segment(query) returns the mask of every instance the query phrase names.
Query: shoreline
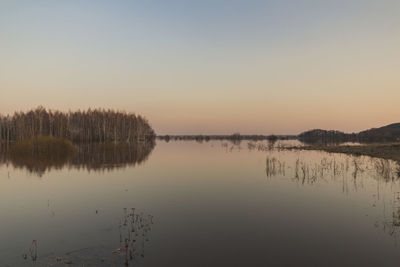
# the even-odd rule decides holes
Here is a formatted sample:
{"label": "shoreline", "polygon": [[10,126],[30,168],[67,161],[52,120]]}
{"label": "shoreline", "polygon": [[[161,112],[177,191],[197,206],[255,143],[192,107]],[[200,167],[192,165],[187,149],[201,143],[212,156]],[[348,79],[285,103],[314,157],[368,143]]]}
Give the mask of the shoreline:
{"label": "shoreline", "polygon": [[359,145],[351,146],[347,145],[339,146],[307,146],[299,147],[301,146],[290,147],[284,148],[290,150],[311,150],[324,151],[330,153],[340,153],[358,156],[368,156],[378,158],[386,159],[395,161],[400,163],[400,143],[389,143],[387,144],[375,144]]}

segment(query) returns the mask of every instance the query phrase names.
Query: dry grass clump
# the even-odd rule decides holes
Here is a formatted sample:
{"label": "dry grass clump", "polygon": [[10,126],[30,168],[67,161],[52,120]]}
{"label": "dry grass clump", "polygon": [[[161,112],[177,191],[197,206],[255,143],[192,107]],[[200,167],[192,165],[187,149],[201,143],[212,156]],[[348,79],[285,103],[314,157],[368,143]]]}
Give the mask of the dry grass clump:
{"label": "dry grass clump", "polygon": [[69,158],[75,152],[75,148],[73,144],[69,141],[65,139],[58,138],[47,136],[40,135],[32,138],[23,140],[18,142],[11,147],[10,150],[12,157],[17,157],[24,158],[33,157],[37,160],[55,160]]}
{"label": "dry grass clump", "polygon": [[69,140],[46,136],[38,136],[33,138],[23,140],[11,146],[9,152],[9,156],[12,163],[15,167],[26,167],[30,172],[34,172],[41,176],[47,170],[53,168],[59,169],[72,159],[75,154],[76,148]]}

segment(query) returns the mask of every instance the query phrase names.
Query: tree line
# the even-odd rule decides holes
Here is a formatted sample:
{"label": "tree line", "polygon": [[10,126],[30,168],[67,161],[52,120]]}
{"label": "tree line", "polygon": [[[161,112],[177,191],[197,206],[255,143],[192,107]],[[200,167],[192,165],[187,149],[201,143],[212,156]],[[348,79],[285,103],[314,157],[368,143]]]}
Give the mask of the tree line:
{"label": "tree line", "polygon": [[321,144],[328,143],[355,142],[363,142],[367,143],[372,142],[396,142],[400,141],[400,123],[394,123],[378,128],[374,128],[367,130],[362,131],[358,133],[345,133],[340,131],[330,130],[329,131],[320,129],[309,130],[298,135],[298,137],[301,141],[312,144],[315,143]]}
{"label": "tree line", "polygon": [[357,134],[351,133],[353,134],[348,134],[340,131],[332,130],[313,129],[302,133],[298,135],[299,140],[307,144],[317,144],[321,145],[328,144],[337,144],[345,142],[358,141],[357,136]]}
{"label": "tree line", "polygon": [[263,140],[273,141],[282,140],[287,140],[296,138],[296,136],[284,135],[276,136],[278,135],[244,135],[239,133],[235,133],[230,135],[158,135],[157,138],[164,141],[168,142],[171,140],[178,141],[176,140],[183,141],[190,141],[194,140],[198,142],[208,141],[213,140],[229,140],[233,142],[237,141],[246,140],[260,141]]}
{"label": "tree line", "polygon": [[107,109],[89,109],[85,111],[80,110],[73,112],[72,111],[66,112],[48,110],[43,107],[38,108],[25,112],[15,112],[11,117],[10,115],[4,116],[0,115],[0,143],[8,143],[20,141],[41,135],[67,139],[79,143],[105,143],[109,142],[122,143],[129,143],[155,138],[155,133],[146,119],[140,115]]}

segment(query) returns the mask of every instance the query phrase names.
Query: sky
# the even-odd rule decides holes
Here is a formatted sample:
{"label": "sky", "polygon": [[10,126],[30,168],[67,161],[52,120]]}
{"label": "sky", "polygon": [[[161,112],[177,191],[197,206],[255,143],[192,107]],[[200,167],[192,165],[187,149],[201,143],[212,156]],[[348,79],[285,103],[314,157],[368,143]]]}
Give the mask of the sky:
{"label": "sky", "polygon": [[400,1],[337,0],[327,1],[280,0],[274,1],[240,0],[130,0],[56,0],[0,0],[0,113],[4,115],[19,111],[25,111],[38,106],[65,111],[92,108],[111,108],[144,115],[158,134],[230,134],[236,132],[244,134],[296,134],[312,128],[332,129],[353,132],[400,121]]}

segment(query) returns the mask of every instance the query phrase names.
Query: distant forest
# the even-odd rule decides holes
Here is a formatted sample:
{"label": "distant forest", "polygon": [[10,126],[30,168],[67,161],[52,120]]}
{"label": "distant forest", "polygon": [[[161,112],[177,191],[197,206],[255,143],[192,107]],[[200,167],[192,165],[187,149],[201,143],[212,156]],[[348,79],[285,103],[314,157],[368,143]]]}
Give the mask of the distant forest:
{"label": "distant forest", "polygon": [[155,139],[155,133],[146,119],[139,115],[119,111],[100,109],[90,109],[86,111],[64,112],[47,110],[41,106],[35,109],[27,112],[17,112],[10,116],[0,116],[0,143],[7,143],[19,141],[41,135],[67,139],[73,142],[80,143],[105,143],[109,142],[122,143],[132,143],[140,140]]}
{"label": "distant forest", "polygon": [[242,135],[238,133],[235,133],[231,135],[158,135],[157,138],[164,141],[169,142],[170,140],[177,141],[189,141],[193,140],[199,142],[214,140],[229,140],[233,142],[238,142],[242,140],[249,140],[258,141],[263,140],[276,141],[279,139],[283,140],[284,139],[293,139],[297,136],[283,135],[278,136],[274,135]]}
{"label": "distant forest", "polygon": [[374,128],[356,133],[345,133],[338,131],[331,130],[327,131],[327,130],[316,129],[304,132],[299,135],[298,138],[303,141],[310,143],[314,141],[333,142],[331,143],[338,142],[356,141],[361,142],[379,142],[386,141],[391,142],[396,141],[400,141],[400,123],[396,123],[388,125],[378,128]]}

